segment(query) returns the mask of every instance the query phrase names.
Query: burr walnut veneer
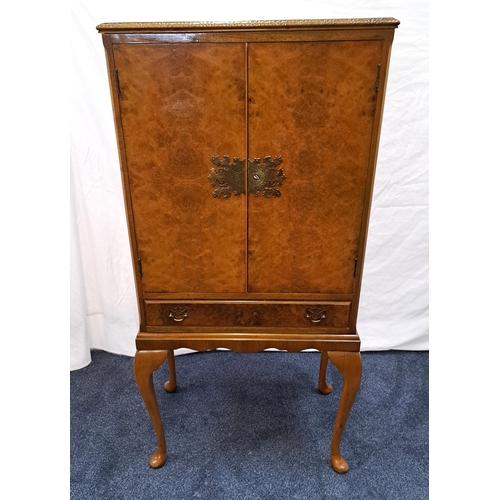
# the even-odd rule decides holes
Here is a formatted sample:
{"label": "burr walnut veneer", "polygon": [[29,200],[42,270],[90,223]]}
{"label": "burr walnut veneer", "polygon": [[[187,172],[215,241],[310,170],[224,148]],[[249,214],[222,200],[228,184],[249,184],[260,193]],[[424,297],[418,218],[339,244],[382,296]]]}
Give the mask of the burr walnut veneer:
{"label": "burr walnut veneer", "polygon": [[123,23],[98,25],[106,52],[136,284],[140,321],[134,365],[135,376],[157,436],[158,448],[149,461],[152,467],[160,467],[166,460],[166,443],[151,374],[167,359],[171,376],[164,389],[172,392],[176,386],[174,348],[208,350],[222,347],[241,352],[256,352],[271,347],[295,352],[312,347],[322,352],[318,388],[324,395],[332,390],[324,379],[328,359],[338,368],[344,379],[332,440],[331,461],[337,473],[349,468],[339,449],[342,433],[361,378],[360,341],[356,324],[373,182],[391,44],[398,20],[388,18],[308,21],[269,21],[230,23]]}

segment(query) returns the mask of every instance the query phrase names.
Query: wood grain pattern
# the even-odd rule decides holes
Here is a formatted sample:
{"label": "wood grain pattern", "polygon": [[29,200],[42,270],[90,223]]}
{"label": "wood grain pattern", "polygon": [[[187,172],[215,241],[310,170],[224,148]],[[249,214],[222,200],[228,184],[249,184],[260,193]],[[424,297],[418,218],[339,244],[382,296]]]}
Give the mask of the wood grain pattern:
{"label": "wood grain pattern", "polygon": [[249,112],[250,158],[279,155],[283,158],[282,168],[286,176],[281,197],[276,199],[250,197],[248,219],[249,237],[248,291],[266,293],[351,293],[353,289],[355,260],[357,255],[377,96],[375,88],[383,44],[379,41],[251,44],[249,48]]}
{"label": "wood grain pattern", "polygon": [[152,468],[159,468],[165,463],[167,452],[166,443],[162,421],[153,384],[153,372],[158,369],[168,356],[168,351],[164,350],[137,350],[134,360],[134,375],[140,392],[154,428],[158,443],[157,449],[150,457],[149,463]]}
{"label": "wood grain pattern", "polygon": [[[274,327],[296,327],[311,328],[311,333],[325,327],[336,328],[346,328],[348,324],[350,308],[350,302],[332,304],[304,303],[224,303],[219,301],[209,302],[157,302],[146,301],[146,309],[147,325],[156,326],[180,326],[180,322],[176,322],[170,314],[171,310],[179,306],[187,309],[187,316],[182,321],[182,327],[204,326],[217,327],[233,326],[238,327],[248,326],[265,328]],[[306,310],[320,306],[327,316],[316,324],[306,317]]]}
{"label": "wood grain pattern", "polygon": [[301,333],[304,329],[277,328],[269,329],[269,333],[245,332],[250,328],[243,327],[239,329],[232,327],[228,333],[220,333],[217,328],[212,329],[204,328],[202,332],[195,333],[187,332],[179,328],[177,332],[167,333],[152,333],[140,332],[136,339],[137,350],[155,350],[187,348],[203,351],[224,348],[243,353],[254,353],[271,348],[275,348],[292,352],[298,352],[305,349],[315,349],[323,351],[360,352],[360,340],[358,335],[349,334],[323,333],[319,328],[314,335],[310,335],[311,329],[307,329],[307,333]]}
{"label": "wood grain pattern", "polygon": [[342,474],[347,472],[349,468],[347,461],[340,453],[340,444],[343,432],[353,404],[359,388],[362,372],[362,363],[360,353],[348,352],[328,352],[328,358],[336,367],[343,378],[343,382],[337,414],[332,435],[331,454],[331,464],[333,469],[337,472]]}
{"label": "wood grain pattern", "polygon": [[114,47],[114,56],[119,78],[121,115],[137,245],[142,268],[141,282],[144,291],[171,292],[245,292],[245,247],[246,231],[245,218],[246,202],[243,196],[214,200],[208,176],[212,165],[210,160],[213,155],[232,155],[245,158],[245,71],[244,46],[240,44],[169,45],[153,46],[119,45]]}
{"label": "wood grain pattern", "polygon": [[392,28],[384,26],[365,26],[361,29],[356,28],[334,29],[321,28],[309,29],[297,29],[289,28],[270,30],[255,29],[241,30],[237,29],[227,30],[162,31],[158,32],[150,31],[124,32],[107,33],[103,35],[109,38],[110,42],[114,44],[128,43],[147,44],[154,44],[173,43],[177,44],[192,43],[240,43],[303,42],[361,40],[392,40],[394,32]]}

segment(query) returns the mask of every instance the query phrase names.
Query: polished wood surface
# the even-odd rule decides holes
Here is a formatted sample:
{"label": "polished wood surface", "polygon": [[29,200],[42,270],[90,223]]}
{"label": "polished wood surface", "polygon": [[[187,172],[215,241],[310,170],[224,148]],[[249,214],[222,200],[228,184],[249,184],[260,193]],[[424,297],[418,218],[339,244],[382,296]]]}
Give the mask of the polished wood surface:
{"label": "polished wood surface", "polygon": [[332,438],[331,459],[333,469],[343,474],[349,467],[340,453],[341,437],[361,379],[360,341],[356,327],[370,208],[392,39],[399,22],[392,18],[367,19],[271,21],[219,23],[108,23],[97,26],[103,35],[114,115],[140,320],[134,373],[159,442],[149,463],[158,468],[166,461],[166,443],[151,374],[167,359],[170,376],[163,389],[171,393],[178,387],[173,350],[184,347],[200,351],[222,347],[249,353],[275,348],[296,352],[311,348],[321,351],[318,391],[326,395],[334,389],[325,381],[328,358],[344,377]]}
{"label": "polished wood surface", "polygon": [[332,385],[326,382],[326,376],[328,360],[328,351],[322,351],[321,354],[319,372],[318,384],[318,388],[319,392],[325,395],[330,394],[333,389]]}
{"label": "polished wood surface", "polygon": [[176,302],[158,302],[146,301],[146,308],[147,324],[153,326],[181,326],[185,327],[196,326],[237,326],[270,327],[298,327],[315,329],[327,327],[332,328],[347,328],[350,308],[350,302],[329,303],[290,302],[285,303],[275,302],[256,303],[248,302],[225,303],[220,301]]}
{"label": "polished wood surface", "polygon": [[[377,97],[376,84],[382,53],[382,41],[353,41],[347,42],[264,43],[250,45],[248,49],[250,158],[278,155],[283,158],[282,167],[286,175],[280,198],[249,197],[248,289],[253,292],[328,293],[352,293],[370,154],[371,137]],[[272,268],[272,280],[268,270]]]}
{"label": "polished wood surface", "polygon": [[245,158],[246,150],[244,93],[245,89],[245,48],[241,44],[149,45],[122,44],[114,47],[114,62],[118,71],[120,112],[135,234],[141,266],[140,282],[144,291],[183,292],[245,292],[246,260],[245,251],[246,229],[245,218],[246,204],[243,196],[214,200],[208,177],[212,164],[210,160],[213,155],[230,155]]}
{"label": "polished wood surface", "polygon": [[158,443],[157,449],[150,458],[149,464],[153,468],[160,468],[165,462],[167,454],[166,443],[163,426],[160,414],[153,384],[153,372],[164,362],[168,355],[168,350],[141,350],[136,353],[134,360],[134,376],[154,428]]}
{"label": "polished wood surface", "polygon": [[170,393],[175,391],[177,387],[177,382],[176,371],[174,351],[170,349],[171,350],[167,350],[167,357],[169,372],[169,376],[170,376],[169,380],[164,383],[164,390]]}
{"label": "polished wood surface", "polygon": [[269,328],[267,333],[260,329],[225,327],[212,327],[194,328],[182,327],[172,328],[165,331],[165,327],[149,327],[150,332],[140,332],[136,338],[136,349],[173,349],[186,348],[203,351],[219,348],[227,348],[237,352],[254,353],[267,349],[274,348],[291,352],[297,352],[307,349],[316,349],[320,351],[336,350],[358,352],[360,348],[360,340],[358,335],[329,332],[317,332],[313,334],[310,328],[304,329],[293,329],[294,333],[290,333],[290,327],[278,328]]}
{"label": "polished wood surface", "polygon": [[348,464],[344,457],[340,454],[340,443],[345,426],[351,409],[357,394],[361,379],[362,366],[361,357],[359,353],[333,351],[328,353],[328,358],[336,367],[343,377],[343,383],[336,417],[333,431],[331,449],[331,463],[334,470],[339,473],[345,473],[348,469]]}

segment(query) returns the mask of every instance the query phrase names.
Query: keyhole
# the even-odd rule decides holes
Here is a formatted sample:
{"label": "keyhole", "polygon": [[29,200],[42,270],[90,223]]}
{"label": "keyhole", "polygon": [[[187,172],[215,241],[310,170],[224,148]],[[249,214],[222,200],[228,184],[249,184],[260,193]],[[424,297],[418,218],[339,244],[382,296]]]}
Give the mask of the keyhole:
{"label": "keyhole", "polygon": [[259,180],[260,178],[258,174],[254,174],[253,177],[255,180]]}

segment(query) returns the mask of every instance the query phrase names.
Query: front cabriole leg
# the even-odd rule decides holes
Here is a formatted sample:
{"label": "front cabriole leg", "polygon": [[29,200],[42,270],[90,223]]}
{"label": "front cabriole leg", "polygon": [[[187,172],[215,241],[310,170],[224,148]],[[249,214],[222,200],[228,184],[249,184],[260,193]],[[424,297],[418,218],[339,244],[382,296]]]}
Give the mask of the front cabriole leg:
{"label": "front cabriole leg", "polygon": [[155,453],[150,457],[149,464],[152,468],[159,468],[165,463],[167,454],[166,447],[165,435],[153,384],[153,373],[165,360],[168,354],[168,350],[141,350],[136,352],[134,363],[134,373],[137,384],[147,409],[157,437],[158,447]]}
{"label": "front cabriole leg", "polygon": [[337,414],[334,425],[331,450],[331,463],[334,470],[339,473],[344,473],[348,471],[348,462],[340,455],[340,443],[343,431],[360,384],[362,368],[361,357],[359,352],[346,352],[328,351],[328,358],[337,368],[343,379],[343,384]]}

